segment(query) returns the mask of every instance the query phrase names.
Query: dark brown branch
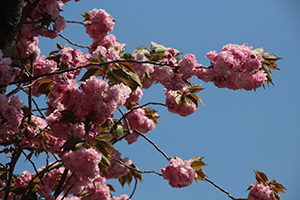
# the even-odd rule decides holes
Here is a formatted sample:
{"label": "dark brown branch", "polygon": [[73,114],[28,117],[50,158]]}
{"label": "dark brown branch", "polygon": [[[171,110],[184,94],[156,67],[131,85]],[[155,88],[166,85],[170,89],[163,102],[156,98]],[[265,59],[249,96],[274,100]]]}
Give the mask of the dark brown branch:
{"label": "dark brown branch", "polygon": [[[21,80],[11,82],[7,85],[11,85],[20,83],[24,83],[35,80],[39,80],[46,77],[53,75],[61,74],[74,71],[92,66],[97,66],[106,65],[123,62],[133,63],[144,64],[150,64],[164,66],[170,66],[169,64],[156,62],[152,61],[142,61],[130,59],[126,59],[122,60],[116,60],[104,62],[97,64],[92,63],[74,68],[57,71],[55,72],[47,73],[36,76]],[[0,85],[0,88],[8,86],[6,85]]]}
{"label": "dark brown branch", "polygon": [[4,200],[8,200],[9,199],[9,195],[11,190],[11,185],[13,174],[14,169],[17,162],[21,154],[21,153],[20,149],[17,149],[16,151],[12,153],[11,163],[10,161],[9,166],[9,171],[7,176],[7,180],[5,189],[5,193]]}
{"label": "dark brown branch", "polygon": [[207,178],[205,178],[205,181],[209,182],[211,184],[222,192],[226,194],[227,196],[233,200],[246,200],[248,199],[239,198],[237,199],[233,197],[230,193],[221,187],[219,186],[215,183]]}
{"label": "dark brown branch", "polygon": [[170,158],[166,155],[167,154],[163,152],[156,144],[143,134],[136,130],[133,131],[145,139],[156,148],[157,152],[158,150],[169,162]]}
{"label": "dark brown branch", "polygon": [[68,169],[65,169],[58,184],[56,189],[53,195],[54,195],[55,198],[57,198],[60,193],[61,193],[63,184],[68,174]]}
{"label": "dark brown branch", "polygon": [[162,176],[162,174],[158,172],[154,171],[141,171],[134,168],[126,164],[119,160],[113,158],[114,161],[117,162],[122,165],[126,167],[131,170],[135,171],[139,173],[152,173],[156,174],[160,176]]}
{"label": "dark brown branch", "polygon": [[43,185],[43,182],[40,176],[39,175],[38,171],[34,163],[29,156],[25,153],[23,149],[19,147],[21,149],[22,153],[31,164],[33,167],[35,171],[38,176],[38,177],[42,183]]}

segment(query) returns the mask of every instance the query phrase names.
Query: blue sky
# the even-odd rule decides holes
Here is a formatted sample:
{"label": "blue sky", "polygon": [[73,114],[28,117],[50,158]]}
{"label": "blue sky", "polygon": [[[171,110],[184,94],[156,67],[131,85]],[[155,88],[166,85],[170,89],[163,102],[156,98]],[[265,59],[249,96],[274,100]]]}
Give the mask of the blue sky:
{"label": "blue sky", "polygon": [[[276,87],[259,88],[256,92],[238,91],[217,88],[212,84],[194,80],[195,83],[201,84],[206,89],[198,94],[206,106],[202,106],[192,115],[184,118],[168,112],[164,107],[152,107],[158,110],[160,115],[159,124],[154,130],[146,135],[171,157],[175,155],[185,160],[195,156],[205,156],[204,160],[208,165],[203,168],[209,178],[227,190],[236,198],[248,196],[245,191],[250,184],[255,182],[253,169],[265,172],[270,179],[275,179],[287,188],[287,194],[282,194],[282,199],[294,200],[299,198],[299,191],[298,180],[300,176],[300,141],[299,104],[300,100],[299,83],[300,68],[299,64],[300,42],[300,1],[296,0],[281,1],[277,0],[254,0],[250,1],[226,0],[204,1],[190,0],[183,1],[175,0],[153,1],[130,0],[126,1],[114,0],[107,1],[91,0],[83,0],[76,3],[71,1],[65,6],[63,16],[68,20],[82,20],[81,14],[94,8],[104,9],[113,16],[117,22],[112,33],[116,35],[118,41],[127,44],[126,51],[130,53],[136,47],[143,45],[150,45],[151,41],[177,49],[182,52],[195,54],[198,62],[204,65],[208,65],[209,61],[204,55],[211,50],[216,50],[220,52],[223,46],[229,43],[241,44],[245,43],[256,48],[264,44],[265,50],[284,58],[277,62],[282,71],[273,71],[273,79]],[[187,199],[229,199],[228,197],[209,184],[204,182],[194,183],[189,187],[181,189],[173,189],[160,176],[144,174],[143,183],[138,185],[137,190],[133,198],[137,200],[168,199],[178,200]],[[147,142],[140,138],[138,142],[128,146],[125,140],[117,145],[123,156],[130,157],[141,170],[154,170],[158,171],[167,164],[165,158],[160,154]],[[66,29],[62,34],[75,42],[85,45],[91,44],[91,40],[80,25],[68,24]],[[143,104],[150,101],[165,102],[163,87],[156,85],[153,89],[144,91]],[[60,39],[52,40],[40,38],[42,53],[47,54],[56,48],[55,40],[62,44],[67,43]],[[119,193],[131,193],[133,186],[121,188],[112,181]],[[18,171],[24,169],[19,164]],[[28,167],[27,171],[34,171]]]}

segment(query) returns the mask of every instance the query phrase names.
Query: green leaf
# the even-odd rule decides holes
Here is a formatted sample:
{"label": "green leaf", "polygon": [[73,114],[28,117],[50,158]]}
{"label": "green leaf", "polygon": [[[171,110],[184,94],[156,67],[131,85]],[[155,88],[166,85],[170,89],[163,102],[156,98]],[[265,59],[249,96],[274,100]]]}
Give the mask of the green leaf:
{"label": "green leaf", "polygon": [[192,84],[187,88],[190,93],[197,93],[205,89],[206,88],[201,88],[200,85],[196,84]]}
{"label": "green leaf", "polygon": [[269,61],[273,61],[273,62],[278,60],[283,58],[278,57],[275,55],[269,52],[266,52],[262,54],[262,58]]}
{"label": "green leaf", "polygon": [[112,185],[108,184],[106,184],[109,188],[111,192],[117,192]]}
{"label": "green leaf", "polygon": [[79,197],[80,198],[82,198],[88,196],[90,194],[89,190],[86,190],[82,191]]}
{"label": "green leaf", "polygon": [[120,183],[122,186],[123,188],[125,184],[127,181],[127,174],[123,176],[118,179]]}
{"label": "green leaf", "polygon": [[76,145],[79,143],[83,142],[82,139],[78,138],[71,138],[69,139],[64,143],[63,147],[62,147],[64,151],[75,150],[76,150]]}
{"label": "green leaf", "polygon": [[76,150],[83,146],[84,144],[85,146],[85,142],[80,142],[75,145],[75,150]]}
{"label": "green leaf", "polygon": [[107,74],[108,78],[112,81],[116,83],[122,82],[123,83],[128,86],[134,91],[135,91],[137,87],[142,86],[142,85],[138,76],[138,75],[131,72],[127,72],[121,69],[111,69]]}
{"label": "green leaf", "polygon": [[190,162],[191,167],[197,171],[201,169],[202,167],[206,165],[202,160],[204,157],[194,157],[188,160],[189,164]]}
{"label": "green leaf", "polygon": [[111,168],[111,164],[109,160],[104,156],[102,156],[101,160],[101,164],[106,168]]}
{"label": "green leaf", "polygon": [[92,68],[88,70],[82,77],[79,81],[85,81],[85,80],[90,78],[92,76],[99,76],[101,74],[101,70],[98,68]]}
{"label": "green leaf", "polygon": [[71,110],[64,110],[59,112],[62,114],[62,119],[59,120],[59,122],[64,122],[69,121],[67,122],[75,123],[77,119],[77,117],[73,111]]}
{"label": "green leaf", "polygon": [[54,51],[50,52],[48,57],[47,58],[48,60],[52,60],[58,63],[60,62],[60,59],[62,55],[59,53],[59,50]]}
{"label": "green leaf", "polygon": [[189,94],[188,96],[198,107],[198,103],[196,102],[200,102],[204,107],[205,105],[203,102],[197,95],[193,94]]}
{"label": "green leaf", "polygon": [[119,137],[122,137],[124,134],[124,129],[122,125],[118,124],[116,126],[116,131]]}
{"label": "green leaf", "polygon": [[182,94],[178,94],[175,99],[176,104],[179,105],[181,104],[184,98],[184,95]]}
{"label": "green leaf", "polygon": [[264,53],[264,45],[262,45],[262,46],[252,51],[257,55],[259,55]]}

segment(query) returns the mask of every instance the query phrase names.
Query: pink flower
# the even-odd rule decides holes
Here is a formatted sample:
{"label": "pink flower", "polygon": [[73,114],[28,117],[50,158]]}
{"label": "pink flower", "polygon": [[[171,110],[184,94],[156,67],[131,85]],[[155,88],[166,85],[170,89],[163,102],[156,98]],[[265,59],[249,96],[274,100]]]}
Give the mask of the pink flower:
{"label": "pink flower", "polygon": [[191,54],[186,54],[183,59],[182,59],[180,63],[180,67],[181,73],[182,73],[184,78],[187,79],[192,77],[196,66],[198,65],[196,60],[195,55]]}
{"label": "pink flower", "polygon": [[32,178],[31,173],[25,170],[25,172],[24,170],[21,174],[21,177],[24,182],[29,182],[31,179]]}
{"label": "pink flower", "polygon": [[183,100],[179,105],[176,101],[177,94],[178,95],[183,95],[187,96],[189,93],[186,88],[184,88],[179,92],[171,90],[166,92],[166,104],[169,111],[173,113],[176,113],[182,116],[187,116],[195,112],[197,108],[196,104],[193,102],[192,101],[188,102],[185,100]]}
{"label": "pink flower", "polygon": [[273,192],[268,185],[264,185],[259,183],[260,184],[255,184],[250,190],[248,197],[248,200],[275,200],[274,195],[273,197]]}
{"label": "pink flower", "polygon": [[[110,161],[111,167],[105,170],[103,170],[103,177],[105,177],[107,179],[119,178],[128,173],[129,171],[129,169],[125,166],[113,160]],[[114,149],[113,148],[111,152],[113,157],[113,158],[117,160],[121,160],[124,163],[129,166],[132,164],[132,161],[128,158],[121,159],[121,153],[118,151]]]}
{"label": "pink flower", "polygon": [[239,89],[252,90],[262,86],[266,79],[266,75],[262,69],[261,71],[261,63],[263,60],[261,55],[255,55],[252,47],[248,47],[247,44],[239,45],[233,44],[229,44],[224,46],[221,53],[217,55],[216,51],[210,51],[206,56],[211,60],[212,64],[212,68],[204,69],[197,69],[195,73],[198,77],[206,82],[214,82],[215,85],[220,88],[227,88],[235,90]]}
{"label": "pink flower", "polygon": [[119,197],[113,197],[112,200],[130,200],[128,196],[129,195],[124,194]]}
{"label": "pink flower", "polygon": [[197,176],[196,172],[190,165],[188,161],[182,161],[181,159],[177,158],[173,158],[169,161],[170,163],[171,164],[165,167],[167,168],[163,168],[161,169],[163,176],[164,179],[169,181],[169,184],[173,187],[180,188],[185,187],[190,185]]}
{"label": "pink flower", "polygon": [[81,177],[88,177],[92,178],[96,177],[99,173],[99,169],[98,164],[100,162],[101,158],[102,157],[100,153],[93,148],[85,149],[87,148],[81,147],[75,151],[71,151],[65,152],[62,156],[62,160],[64,164],[65,167],[73,172],[74,172]]}
{"label": "pink flower", "polygon": [[111,16],[103,10],[102,10],[95,9],[91,11],[90,10],[88,19],[85,23],[86,33],[88,33],[93,40],[96,41],[101,41],[109,32],[113,30],[114,22]]}
{"label": "pink flower", "polygon": [[[146,116],[145,111],[143,108],[139,108],[132,111],[133,112],[127,111],[130,112],[126,117],[129,123],[130,129],[135,130],[137,130],[142,133],[146,133],[154,129],[155,127],[154,121],[150,119]],[[124,124],[126,123],[124,120]]]}
{"label": "pink flower", "polygon": [[87,190],[89,191],[89,195],[82,198],[84,200],[111,200],[110,190],[108,186],[105,183],[105,178],[98,176],[93,182],[88,185]]}

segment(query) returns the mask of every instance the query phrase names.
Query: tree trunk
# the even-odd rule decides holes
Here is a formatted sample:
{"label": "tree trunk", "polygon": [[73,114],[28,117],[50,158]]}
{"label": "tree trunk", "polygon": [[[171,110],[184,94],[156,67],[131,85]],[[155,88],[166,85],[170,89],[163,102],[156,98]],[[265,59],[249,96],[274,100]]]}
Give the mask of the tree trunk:
{"label": "tree trunk", "polygon": [[21,18],[22,11],[24,4],[24,0],[0,0],[0,49],[2,49],[6,47],[3,45],[9,46],[13,46],[14,44],[14,40],[10,41],[6,44],[7,41],[15,28],[19,22]]}

